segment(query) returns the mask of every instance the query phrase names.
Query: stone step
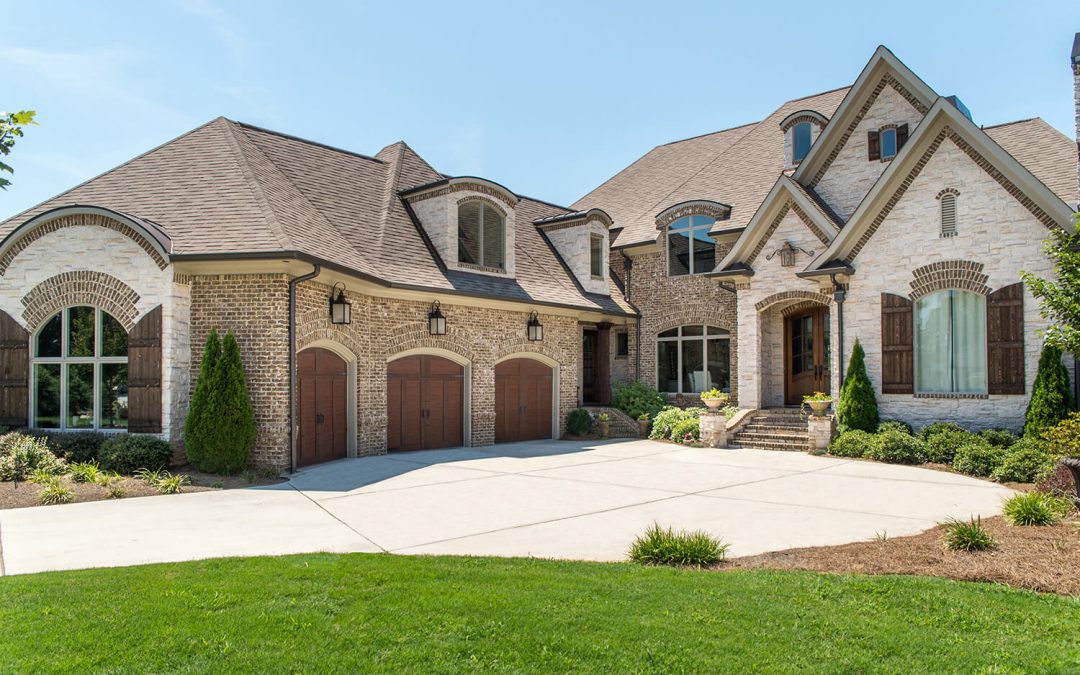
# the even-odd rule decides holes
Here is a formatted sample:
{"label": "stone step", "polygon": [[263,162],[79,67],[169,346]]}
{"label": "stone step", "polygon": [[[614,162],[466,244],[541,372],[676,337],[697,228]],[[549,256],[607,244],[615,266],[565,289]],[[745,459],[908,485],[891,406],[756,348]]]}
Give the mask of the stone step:
{"label": "stone step", "polygon": [[806,433],[785,433],[773,431],[747,431],[741,430],[734,434],[734,438],[769,440],[774,440],[780,442],[795,441],[806,441],[810,436]]}
{"label": "stone step", "polygon": [[757,449],[762,450],[796,452],[806,452],[806,444],[781,443],[767,442],[753,442],[747,441],[741,442],[736,440],[728,445],[733,448]]}
{"label": "stone step", "polygon": [[808,430],[804,427],[782,427],[767,425],[747,425],[739,429],[739,433],[757,433],[774,434],[788,436],[807,436]]}

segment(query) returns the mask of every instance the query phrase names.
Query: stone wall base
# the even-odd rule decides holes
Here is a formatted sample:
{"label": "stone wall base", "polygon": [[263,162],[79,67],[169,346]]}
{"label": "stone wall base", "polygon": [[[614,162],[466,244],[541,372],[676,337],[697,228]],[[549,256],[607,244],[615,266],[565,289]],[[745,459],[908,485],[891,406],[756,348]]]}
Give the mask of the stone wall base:
{"label": "stone wall base", "polygon": [[820,417],[811,415],[807,421],[807,428],[808,434],[807,449],[812,454],[824,454],[833,438],[836,434],[836,420],[834,415],[822,416]]}
{"label": "stone wall base", "polygon": [[704,445],[714,448],[721,448],[727,446],[727,419],[723,414],[710,412],[706,412],[700,416],[699,439]]}

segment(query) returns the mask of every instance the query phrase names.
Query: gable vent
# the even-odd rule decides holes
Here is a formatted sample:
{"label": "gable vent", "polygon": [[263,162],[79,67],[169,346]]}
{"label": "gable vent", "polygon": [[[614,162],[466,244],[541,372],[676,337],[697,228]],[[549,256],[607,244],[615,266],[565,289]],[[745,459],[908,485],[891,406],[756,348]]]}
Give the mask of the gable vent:
{"label": "gable vent", "polygon": [[941,237],[946,238],[957,236],[956,212],[956,196],[950,192],[942,195],[940,199],[941,207]]}

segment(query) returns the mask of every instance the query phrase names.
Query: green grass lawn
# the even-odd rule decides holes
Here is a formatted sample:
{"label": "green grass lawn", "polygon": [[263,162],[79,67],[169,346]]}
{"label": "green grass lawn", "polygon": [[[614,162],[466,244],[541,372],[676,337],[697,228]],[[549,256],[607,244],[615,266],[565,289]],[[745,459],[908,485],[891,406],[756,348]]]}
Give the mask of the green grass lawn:
{"label": "green grass lawn", "polygon": [[1080,667],[1080,600],[1015,591],[1003,587],[922,578],[830,576],[760,571],[717,573],[603,564],[472,558],[318,554],[273,558],[234,559],[0,578],[0,670],[6,672],[75,671],[256,670],[260,671],[397,670],[673,671],[880,670],[911,672],[995,669],[1076,672]]}

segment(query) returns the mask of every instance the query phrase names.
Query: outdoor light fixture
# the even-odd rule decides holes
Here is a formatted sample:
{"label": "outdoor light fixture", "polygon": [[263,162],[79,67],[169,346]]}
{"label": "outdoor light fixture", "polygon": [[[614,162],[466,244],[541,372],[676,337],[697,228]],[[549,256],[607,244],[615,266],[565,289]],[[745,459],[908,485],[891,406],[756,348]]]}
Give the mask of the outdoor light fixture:
{"label": "outdoor light fixture", "polygon": [[[347,325],[351,323],[351,303],[346,300],[344,295],[345,285],[340,282],[331,287],[329,306],[331,323],[339,325]],[[333,291],[340,285],[336,298]]]}
{"label": "outdoor light fixture", "polygon": [[543,341],[543,326],[538,318],[537,312],[533,310],[527,322],[527,336],[530,341]]}
{"label": "outdoor light fixture", "polygon": [[440,303],[437,299],[433,304],[428,317],[429,321],[429,331],[431,335],[446,335],[446,321],[445,317],[441,312],[441,307]]}
{"label": "outdoor light fixture", "polygon": [[812,251],[807,251],[801,248],[795,247],[790,241],[786,241],[782,247],[767,255],[766,260],[771,260],[779,253],[782,267],[789,267],[795,265],[796,254],[800,252],[812,257],[815,253]]}

